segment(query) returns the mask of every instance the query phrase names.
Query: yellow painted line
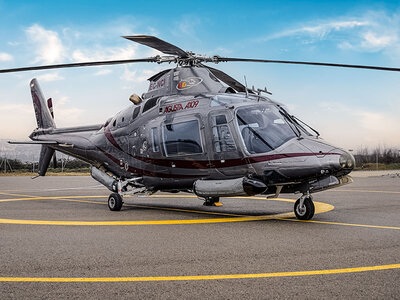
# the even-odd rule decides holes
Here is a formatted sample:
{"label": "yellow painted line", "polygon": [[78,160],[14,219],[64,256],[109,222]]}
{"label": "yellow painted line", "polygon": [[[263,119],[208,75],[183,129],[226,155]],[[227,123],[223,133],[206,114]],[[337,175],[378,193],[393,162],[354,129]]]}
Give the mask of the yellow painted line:
{"label": "yellow painted line", "polygon": [[21,196],[24,197],[32,197],[30,198],[35,197],[36,197],[38,196],[28,195],[19,194],[9,193],[5,193],[4,192],[0,193],[0,195],[16,196],[21,197]]}
{"label": "yellow painted line", "polygon": [[[257,216],[247,216],[214,212],[170,208],[142,205],[128,205],[130,206],[143,207],[153,209],[207,214],[228,216],[232,218],[194,219],[196,220],[163,220],[141,221],[60,221],[38,220],[0,219],[0,224],[12,224],[35,225],[57,225],[88,226],[108,226],[141,225],[166,225],[189,224],[219,223],[232,222],[254,221],[274,219],[292,218],[296,216],[291,212],[271,215]],[[69,201],[76,202],[100,204],[106,204],[101,202],[82,200],[73,200],[71,199],[94,198],[98,198],[103,196],[67,196],[43,197],[27,196],[31,198],[22,198],[2,199],[0,202],[34,200],[43,199]],[[333,205],[319,202],[314,202],[316,209],[316,213],[322,213],[334,209]],[[245,197],[245,199],[255,199],[276,201],[295,202],[293,199],[285,199],[281,198],[275,199],[267,199],[264,197]],[[198,197],[191,195],[152,195],[149,197],[169,198],[173,198],[177,196],[188,198],[193,198]]]}
{"label": "yellow painted line", "polygon": [[21,198],[1,199],[0,202],[9,202],[16,201],[35,200],[47,200],[69,199],[90,198],[100,198],[104,196],[36,196],[38,197],[33,196],[29,196],[29,198],[26,197],[22,198]]}
{"label": "yellow painted line", "polygon": [[400,230],[400,227],[385,226],[373,225],[356,224],[348,223],[333,222],[321,221],[306,220],[290,219],[284,219],[282,220],[289,221],[302,222],[313,223],[324,224],[333,225],[348,226],[359,227],[372,228],[385,229],[389,229]]}
{"label": "yellow painted line", "polygon": [[[296,217],[292,211],[288,213],[284,213],[271,215],[257,216],[226,217],[226,218],[197,219],[183,220],[162,220],[140,221],[58,221],[36,220],[1,219],[0,218],[0,223],[5,224],[41,225],[63,225],[86,226],[102,226],[143,225],[169,225],[192,224],[222,223],[236,222],[268,220],[272,219],[291,218]],[[323,213],[334,209],[334,206],[324,203],[318,202],[314,202],[316,211],[316,213]]]}
{"label": "yellow painted line", "polygon": [[177,220],[162,220],[140,221],[56,221],[34,220],[3,219],[0,219],[0,224],[11,224],[34,225],[59,225],[92,226],[103,226],[142,225],[169,225],[192,224],[221,223],[237,222],[250,221],[255,221],[271,219],[282,218],[287,218],[294,217],[294,213],[288,213],[286,214],[282,214],[267,216],[244,217],[222,218],[203,219]]}
{"label": "yellow painted line", "polygon": [[[0,200],[0,202],[26,201],[31,200],[59,200],[73,202],[89,203],[100,204],[106,205],[107,203],[103,202],[79,200],[72,200],[68,198],[100,198],[104,196],[81,196],[47,197],[36,197],[32,196],[32,198],[18,198],[4,199]],[[215,215],[230,216],[243,216],[243,215],[223,213],[206,211],[189,210],[183,209],[171,208],[152,206],[143,205],[127,204],[126,206],[138,207],[142,207],[152,209],[164,210],[169,211],[174,211],[185,212],[205,214]],[[167,196],[166,194],[161,196]],[[174,197],[173,195],[168,197]]]}
{"label": "yellow painted line", "polygon": [[170,276],[160,276],[138,277],[94,277],[90,278],[78,277],[12,277],[0,277],[0,282],[126,282],[171,281],[184,281],[207,280],[238,279],[270,278],[279,277],[297,277],[301,276],[324,275],[343,274],[364,272],[373,271],[378,271],[400,269],[400,264],[391,264],[389,265],[383,265],[364,267],[360,267],[336,269],[302,271],[284,272],[266,273],[244,274],[209,275]]}
{"label": "yellow painted line", "polygon": [[[37,220],[0,219],[0,224],[11,224],[34,225],[55,225],[88,226],[107,226],[158,225],[196,224],[215,223],[241,222],[246,221],[254,221],[275,219],[290,218],[296,217],[292,211],[288,213],[285,213],[262,216],[252,216],[232,215],[235,217],[205,219],[179,220],[162,220],[140,221],[59,221]],[[61,196],[59,197],[41,197],[31,198],[9,199],[4,199],[0,201],[17,201],[26,200],[49,199],[101,204],[100,202],[80,200],[71,200],[69,199],[82,198],[97,198],[102,196]],[[323,213],[334,209],[334,206],[325,203],[315,202],[316,213]],[[212,212],[167,208],[148,206],[141,206],[156,209],[161,209],[178,211],[195,213],[214,214],[221,214]],[[293,202],[296,200],[288,199],[272,199],[275,201],[282,201]],[[153,195],[153,197],[175,197],[176,195],[172,196],[168,195]],[[253,197],[255,199],[267,200],[264,197]],[[179,195],[185,197],[195,197],[197,196],[185,195]],[[251,199],[252,197],[246,197],[247,199]]]}
{"label": "yellow painted line", "polygon": [[[100,198],[106,196],[61,196],[51,197],[31,196],[27,196],[31,198],[18,198],[4,199],[0,200],[0,202],[24,201],[31,200],[41,200],[45,199],[54,200],[60,200],[74,202],[90,203],[99,204],[107,204],[102,202],[89,201],[79,200],[70,200],[70,198]],[[142,207],[152,209],[156,209],[170,211],[175,211],[184,212],[205,214],[227,216],[241,217],[244,215],[223,213],[218,212],[202,211],[181,209],[142,205],[129,204],[125,206]],[[189,195],[151,195],[148,197],[157,198],[174,198],[178,196],[184,198],[197,198],[197,196]],[[264,197],[242,197],[248,199],[256,199],[272,201],[295,202],[295,200],[289,199],[278,198],[274,199],[267,199]],[[237,197],[229,197],[234,198],[243,199]]]}

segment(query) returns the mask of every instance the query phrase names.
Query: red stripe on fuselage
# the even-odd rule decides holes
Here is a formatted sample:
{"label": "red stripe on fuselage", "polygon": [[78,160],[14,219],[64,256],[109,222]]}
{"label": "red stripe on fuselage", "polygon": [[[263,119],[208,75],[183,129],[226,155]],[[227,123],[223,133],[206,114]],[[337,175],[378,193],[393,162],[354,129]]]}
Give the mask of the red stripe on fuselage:
{"label": "red stripe on fuselage", "polygon": [[311,153],[287,153],[285,154],[274,154],[252,157],[248,157],[235,159],[219,160],[183,160],[163,159],[151,158],[139,156],[135,156],[134,158],[150,164],[168,167],[175,165],[176,168],[193,169],[203,169],[222,168],[239,166],[251,163],[256,163],[287,158],[301,157],[306,156],[329,155],[341,155],[338,153],[317,153],[319,154]]}
{"label": "red stripe on fuselage", "polygon": [[[135,174],[153,177],[164,178],[199,178],[203,176],[204,176],[204,174],[196,175],[174,174],[164,173],[150,171],[142,169],[137,168],[132,166],[128,166],[128,171]],[[102,152],[111,160],[120,167],[120,160],[115,157],[114,156],[99,148],[98,149]]]}
{"label": "red stripe on fuselage", "polygon": [[106,126],[104,129],[104,133],[108,141],[114,146],[121,151],[123,151],[119,145],[114,138],[109,128],[109,126]]}

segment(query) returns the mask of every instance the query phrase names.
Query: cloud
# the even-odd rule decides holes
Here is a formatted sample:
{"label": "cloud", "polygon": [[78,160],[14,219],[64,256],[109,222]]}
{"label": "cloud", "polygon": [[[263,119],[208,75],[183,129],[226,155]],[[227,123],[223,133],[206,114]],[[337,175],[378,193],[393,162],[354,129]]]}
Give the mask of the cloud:
{"label": "cloud", "polygon": [[35,24],[26,29],[25,32],[27,36],[31,43],[35,46],[34,50],[36,57],[34,63],[42,62],[48,64],[54,63],[59,61],[63,59],[64,57],[65,50],[57,32],[48,30],[39,25]]}
{"label": "cloud", "polygon": [[85,61],[91,61],[114,60],[118,60],[131,59],[135,57],[136,53],[136,45],[130,45],[125,47],[97,47],[97,49],[80,49],[73,51],[72,56],[72,60],[82,62]]}
{"label": "cloud", "polygon": [[296,28],[287,29],[271,35],[258,39],[258,41],[263,42],[276,39],[287,38],[294,38],[301,41],[302,44],[315,44],[323,42],[331,42],[340,49],[361,52],[382,52],[390,57],[394,55],[400,58],[400,17],[397,13],[389,14],[385,12],[373,11],[369,11],[361,16],[355,17],[337,17],[336,20],[318,20],[304,24],[298,24]]}
{"label": "cloud", "polygon": [[125,66],[123,74],[120,77],[121,80],[129,82],[140,83],[146,82],[148,78],[149,78],[154,75],[158,72],[161,71],[159,67],[157,67],[154,69],[135,70],[131,71],[129,67]]}
{"label": "cloud", "polygon": [[93,74],[96,76],[100,76],[109,74],[113,72],[111,69],[101,69]]}
{"label": "cloud", "polygon": [[194,37],[196,33],[196,30],[201,23],[201,19],[196,16],[192,15],[185,15],[179,20],[175,22],[175,26],[173,26],[174,30],[173,33],[176,35],[180,36],[183,34],[192,37]]}
{"label": "cloud", "polygon": [[359,27],[365,27],[370,23],[367,21],[350,20],[346,21],[328,21],[313,25],[301,26],[298,28],[286,30],[275,34],[264,39],[267,40],[293,36],[307,36],[320,39],[325,39],[331,32],[335,32],[342,31],[348,29],[353,29]]}
{"label": "cloud", "polygon": [[13,58],[13,56],[9,54],[4,52],[0,52],[0,61],[11,61]]}
{"label": "cloud", "polygon": [[50,82],[51,81],[63,80],[64,78],[61,76],[56,72],[52,73],[47,73],[39,75],[36,78],[40,81]]}

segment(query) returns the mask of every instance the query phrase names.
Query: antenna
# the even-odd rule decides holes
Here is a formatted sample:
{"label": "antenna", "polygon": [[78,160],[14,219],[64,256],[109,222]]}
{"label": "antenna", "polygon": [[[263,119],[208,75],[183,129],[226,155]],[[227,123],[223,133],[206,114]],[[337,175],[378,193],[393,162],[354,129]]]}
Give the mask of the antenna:
{"label": "antenna", "polygon": [[246,96],[248,99],[249,94],[248,93],[247,80],[245,75],[244,74],[245,88],[246,86],[245,92],[246,90]]}

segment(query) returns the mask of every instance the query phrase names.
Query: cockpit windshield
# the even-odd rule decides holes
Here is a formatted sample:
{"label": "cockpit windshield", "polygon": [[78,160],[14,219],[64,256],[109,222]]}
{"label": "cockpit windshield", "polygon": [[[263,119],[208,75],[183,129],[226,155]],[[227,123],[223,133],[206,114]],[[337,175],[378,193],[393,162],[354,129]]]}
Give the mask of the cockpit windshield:
{"label": "cockpit windshield", "polygon": [[239,108],[236,114],[238,127],[247,151],[252,154],[268,152],[275,149],[296,136],[295,132],[290,126],[284,117],[275,106],[271,105],[259,104],[259,105],[247,107]]}

